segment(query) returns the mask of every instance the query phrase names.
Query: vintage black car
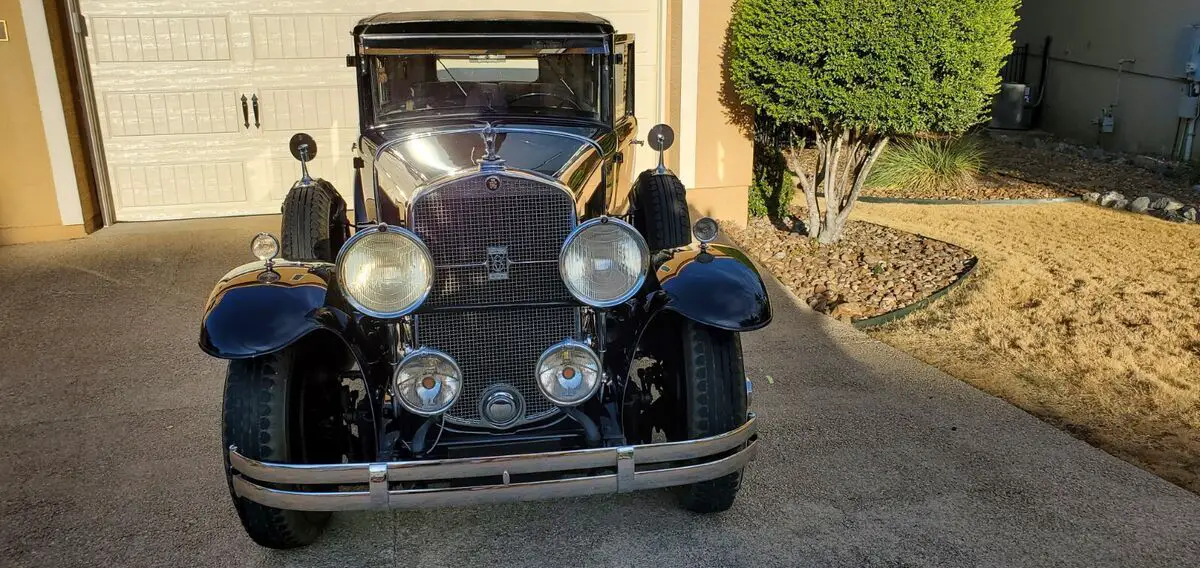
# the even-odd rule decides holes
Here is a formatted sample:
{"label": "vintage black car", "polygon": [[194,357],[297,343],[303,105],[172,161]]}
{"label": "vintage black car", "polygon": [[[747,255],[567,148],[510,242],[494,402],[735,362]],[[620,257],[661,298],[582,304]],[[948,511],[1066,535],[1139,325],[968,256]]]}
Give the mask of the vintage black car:
{"label": "vintage black car", "polygon": [[[361,21],[353,30],[355,53],[346,60],[358,74],[360,128],[351,208],[329,183],[304,173],[284,201],[281,239],[260,233],[250,247],[259,260],[233,270],[219,281],[205,307],[199,345],[207,354],[229,360],[223,411],[223,450],[231,495],[246,532],[261,545],[280,548],[305,545],[319,536],[330,511],[470,505],[677,486],[684,507],[704,513],[730,508],[744,467],[756,454],[755,425],[738,333],[763,327],[771,320],[768,296],[759,274],[742,251],[716,242],[718,225],[707,217],[691,225],[683,185],[660,161],[674,134],[665,125],[649,130],[647,141],[660,155],[659,167],[634,175],[631,164],[639,130],[633,111],[634,38],[592,15],[539,12],[422,12],[378,15]],[[298,133],[291,150],[303,163],[316,155],[316,141]]]}

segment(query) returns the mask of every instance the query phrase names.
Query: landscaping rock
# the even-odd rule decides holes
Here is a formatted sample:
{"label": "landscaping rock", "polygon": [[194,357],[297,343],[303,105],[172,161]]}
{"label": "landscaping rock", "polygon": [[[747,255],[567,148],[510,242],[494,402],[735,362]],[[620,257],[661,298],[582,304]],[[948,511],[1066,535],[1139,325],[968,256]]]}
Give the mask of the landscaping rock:
{"label": "landscaping rock", "polygon": [[1123,194],[1115,191],[1110,191],[1102,196],[1099,201],[1099,204],[1104,207],[1123,207],[1123,205],[1115,205],[1118,201],[1127,203],[1128,201]]}
{"label": "landscaping rock", "polygon": [[1168,210],[1156,210],[1149,213],[1158,218],[1168,221],[1181,223],[1187,221],[1178,211]]}
{"label": "landscaping rock", "polygon": [[975,262],[974,257],[961,247],[865,222],[850,221],[841,242],[830,245],[817,245],[802,233],[791,229],[802,214],[798,214],[783,224],[788,229],[781,229],[766,219],[751,219],[746,229],[728,228],[730,238],[741,244],[782,282],[813,309],[843,320],[851,321],[876,316],[920,301],[953,282]]}
{"label": "landscaping rock", "polygon": [[1122,198],[1111,203],[1111,207],[1115,209],[1126,209],[1129,204],[1129,200]]}
{"label": "landscaping rock", "polygon": [[1189,207],[1182,210],[1181,217],[1191,223],[1196,223],[1198,218],[1198,210],[1194,207]]}
{"label": "landscaping rock", "polygon": [[1097,192],[1089,192],[1083,195],[1083,201],[1091,203],[1099,203],[1101,198],[1101,194]]}
{"label": "landscaping rock", "polygon": [[1171,198],[1163,196],[1160,196],[1152,201],[1149,208],[1153,210],[1174,210],[1182,208],[1184,205]]}
{"label": "landscaping rock", "polygon": [[1129,211],[1136,213],[1144,213],[1150,208],[1151,202],[1149,197],[1144,196],[1134,199],[1129,205]]}

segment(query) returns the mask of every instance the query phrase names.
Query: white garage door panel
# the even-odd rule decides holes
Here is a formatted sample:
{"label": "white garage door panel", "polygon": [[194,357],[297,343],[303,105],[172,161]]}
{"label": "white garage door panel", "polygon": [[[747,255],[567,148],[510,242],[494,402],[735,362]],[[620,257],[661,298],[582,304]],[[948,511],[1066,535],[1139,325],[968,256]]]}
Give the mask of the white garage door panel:
{"label": "white garage door panel", "polygon": [[[658,68],[661,0],[564,0],[551,6],[536,1],[468,0],[352,1],[315,0],[303,3],[250,0],[218,0],[201,3],[181,0],[80,0],[89,28],[87,43],[116,215],[118,221],[149,220],[278,212],[283,197],[300,173],[287,148],[287,141],[297,130],[311,133],[320,149],[309,171],[332,182],[349,198],[352,185],[351,146],[357,139],[357,96],[353,71],[344,67],[344,57],[353,51],[350,29],[363,17],[384,11],[451,9],[565,10],[589,12],[610,19],[619,32],[637,34],[637,113],[643,132],[658,120],[660,74]],[[638,149],[638,169],[654,164],[653,151]],[[246,96],[249,117],[243,117],[241,97]],[[258,99],[257,125],[250,101]]]}

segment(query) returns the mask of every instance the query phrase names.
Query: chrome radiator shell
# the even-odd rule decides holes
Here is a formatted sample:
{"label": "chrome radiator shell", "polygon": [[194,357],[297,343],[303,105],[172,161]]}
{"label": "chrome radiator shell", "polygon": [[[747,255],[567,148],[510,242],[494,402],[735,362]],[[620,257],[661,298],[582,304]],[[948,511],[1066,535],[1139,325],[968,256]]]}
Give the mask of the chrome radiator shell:
{"label": "chrome radiator shell", "polygon": [[416,194],[409,208],[409,226],[428,245],[436,268],[432,292],[415,320],[416,344],[442,350],[455,359],[464,373],[463,393],[446,414],[447,421],[466,426],[489,427],[479,414],[479,401],[484,392],[497,385],[509,385],[524,398],[525,415],[512,427],[551,416],[559,411],[538,391],[535,374],[537,361],[546,348],[567,338],[581,337],[580,312],[559,276],[558,257],[564,241],[578,223],[573,196],[557,182],[529,174],[505,171],[472,173],[433,185]]}
{"label": "chrome radiator shell", "polygon": [[565,187],[552,180],[514,172],[478,172],[443,182],[423,190],[414,197],[409,213],[409,227],[429,246],[436,272],[433,289],[425,304],[426,308],[462,308],[571,302],[571,297],[559,274],[558,259],[563,243],[577,224],[574,198]]}

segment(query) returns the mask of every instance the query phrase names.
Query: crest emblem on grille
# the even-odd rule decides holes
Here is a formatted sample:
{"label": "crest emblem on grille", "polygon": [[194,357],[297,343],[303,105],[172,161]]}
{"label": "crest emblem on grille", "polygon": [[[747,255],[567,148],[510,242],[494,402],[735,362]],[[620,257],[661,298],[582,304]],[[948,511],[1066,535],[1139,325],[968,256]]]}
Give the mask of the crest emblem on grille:
{"label": "crest emblem on grille", "polygon": [[488,272],[488,280],[507,280],[509,268],[511,262],[507,256],[507,246],[488,246],[486,267]]}
{"label": "crest emblem on grille", "polygon": [[500,189],[501,183],[499,177],[495,176],[490,176],[485,180],[485,184],[488,190],[494,191]]}

